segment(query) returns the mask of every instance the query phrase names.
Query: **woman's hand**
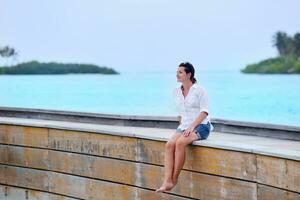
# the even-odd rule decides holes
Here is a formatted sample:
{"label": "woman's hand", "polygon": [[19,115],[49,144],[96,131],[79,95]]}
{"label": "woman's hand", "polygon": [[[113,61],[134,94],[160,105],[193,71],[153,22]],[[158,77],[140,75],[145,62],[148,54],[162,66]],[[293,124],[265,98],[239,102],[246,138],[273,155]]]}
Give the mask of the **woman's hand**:
{"label": "woman's hand", "polygon": [[189,127],[183,132],[183,136],[187,137],[194,131],[194,127],[191,126]]}

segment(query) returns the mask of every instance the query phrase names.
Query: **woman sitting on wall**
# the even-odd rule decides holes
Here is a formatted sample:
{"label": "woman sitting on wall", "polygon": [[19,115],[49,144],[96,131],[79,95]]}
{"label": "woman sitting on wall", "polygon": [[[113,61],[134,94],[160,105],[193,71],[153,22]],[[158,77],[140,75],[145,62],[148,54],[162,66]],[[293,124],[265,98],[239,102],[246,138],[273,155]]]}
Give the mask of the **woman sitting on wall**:
{"label": "woman sitting on wall", "polygon": [[209,114],[209,103],[208,96],[204,88],[196,83],[196,79],[194,78],[195,70],[192,64],[187,62],[180,64],[177,70],[177,81],[182,83],[181,86],[173,91],[173,96],[179,116],[180,125],[165,146],[165,162],[164,181],[160,188],[155,191],[158,192],[163,192],[170,191],[177,183],[180,172],[183,167],[185,160],[185,148],[194,141],[207,139],[211,129]]}

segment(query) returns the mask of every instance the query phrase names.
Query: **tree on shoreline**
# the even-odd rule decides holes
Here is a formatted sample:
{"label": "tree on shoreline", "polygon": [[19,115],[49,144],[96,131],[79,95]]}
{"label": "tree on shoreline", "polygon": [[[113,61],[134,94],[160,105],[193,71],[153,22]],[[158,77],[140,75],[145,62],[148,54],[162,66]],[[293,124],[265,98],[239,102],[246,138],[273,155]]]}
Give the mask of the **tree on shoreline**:
{"label": "tree on shoreline", "polygon": [[295,37],[291,37],[284,32],[278,31],[274,36],[274,42],[273,46],[277,46],[276,47],[280,56],[285,57],[290,57],[297,60],[298,59],[300,58],[300,33],[297,33],[293,36]]}
{"label": "tree on shoreline", "polygon": [[258,63],[250,64],[240,71],[245,73],[249,73],[272,74],[300,74],[300,33],[295,33],[294,36],[289,36],[286,32],[279,31],[274,34],[273,39],[273,45],[277,48],[279,56],[263,60]]}
{"label": "tree on shoreline", "polygon": [[296,33],[294,36],[295,51],[296,55],[298,56],[297,59],[300,59],[300,33]]}
{"label": "tree on shoreline", "polygon": [[85,74],[89,73],[98,74],[118,74],[120,73],[114,70],[114,69],[103,66],[101,67],[96,65],[90,64],[83,64],[67,63],[67,64],[51,62],[49,63],[42,63],[35,61],[29,61],[31,62],[21,63],[17,65],[8,67],[0,67],[0,75],[3,74]]}
{"label": "tree on shoreline", "polygon": [[5,58],[7,59],[11,57],[12,57],[15,61],[18,55],[17,51],[13,48],[8,46],[3,46],[5,47],[0,47],[0,56]]}

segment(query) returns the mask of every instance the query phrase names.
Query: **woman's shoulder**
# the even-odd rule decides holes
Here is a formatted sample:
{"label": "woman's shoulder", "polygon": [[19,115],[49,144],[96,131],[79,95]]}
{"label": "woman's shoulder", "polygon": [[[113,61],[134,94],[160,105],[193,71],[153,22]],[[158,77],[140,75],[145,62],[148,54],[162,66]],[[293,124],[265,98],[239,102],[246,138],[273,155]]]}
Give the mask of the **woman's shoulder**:
{"label": "woman's shoulder", "polygon": [[196,83],[192,85],[194,86],[193,87],[198,90],[205,90],[205,87]]}
{"label": "woman's shoulder", "polygon": [[206,93],[206,90],[204,86],[197,84],[192,85],[194,86],[198,93]]}

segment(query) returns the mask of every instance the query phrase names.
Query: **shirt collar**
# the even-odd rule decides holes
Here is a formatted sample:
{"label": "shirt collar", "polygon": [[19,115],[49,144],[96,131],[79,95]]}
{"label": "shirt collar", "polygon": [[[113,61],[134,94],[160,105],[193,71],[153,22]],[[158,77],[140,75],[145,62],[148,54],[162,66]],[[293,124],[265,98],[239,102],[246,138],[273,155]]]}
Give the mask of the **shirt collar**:
{"label": "shirt collar", "polygon": [[191,88],[198,88],[198,84],[196,83],[194,83]]}
{"label": "shirt collar", "polygon": [[[195,83],[190,87],[194,89],[195,89],[199,87],[200,86],[196,83]],[[181,90],[181,85],[177,88]]]}

